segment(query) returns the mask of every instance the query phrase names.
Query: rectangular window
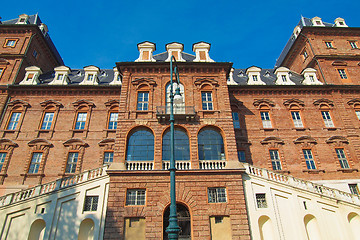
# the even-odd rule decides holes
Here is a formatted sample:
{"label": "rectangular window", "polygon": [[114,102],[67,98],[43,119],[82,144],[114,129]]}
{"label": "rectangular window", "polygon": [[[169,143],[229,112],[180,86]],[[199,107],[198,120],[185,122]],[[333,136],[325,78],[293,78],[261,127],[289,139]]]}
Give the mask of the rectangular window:
{"label": "rectangular window", "polygon": [[272,124],[270,119],[270,115],[269,112],[265,111],[264,112],[260,112],[262,122],[263,126],[263,128],[272,128]]}
{"label": "rectangular window", "polygon": [[337,69],[340,77],[342,79],[348,79],[345,69]]}
{"label": "rectangular window", "polygon": [[213,92],[203,92],[201,93],[202,99],[202,109],[205,110],[213,110],[212,93]]}
{"label": "rectangular window", "polygon": [[137,110],[146,111],[148,110],[149,98],[149,92],[138,92],[137,106]]}
{"label": "rectangular window", "polygon": [[266,194],[264,193],[257,193],[256,196],[256,200],[257,208],[267,208]]}
{"label": "rectangular window", "polygon": [[227,188],[208,188],[208,202],[211,203],[222,203],[227,202],[226,189]]}
{"label": "rectangular window", "polygon": [[308,58],[308,54],[306,50],[304,50],[302,54],[304,58],[304,60]]}
{"label": "rectangular window", "polygon": [[303,154],[306,162],[307,168],[308,169],[316,169],[316,166],[313,158],[312,151],[308,149],[304,149],[306,150],[303,150]]}
{"label": "rectangular window", "polygon": [[79,153],[77,152],[70,152],[68,155],[67,163],[65,173],[75,173],[77,164],[78,158]]}
{"label": "rectangular window", "polygon": [[348,184],[351,194],[359,195],[359,190],[357,184]]}
{"label": "rectangular window", "polygon": [[33,52],[33,57],[36,59],[38,57],[38,53],[35,49]]}
{"label": "rectangular window", "polygon": [[57,80],[61,80],[59,81],[63,80],[64,76],[64,74],[58,74],[57,79]]}
{"label": "rectangular window", "polygon": [[287,82],[286,75],[281,75],[282,80],[283,82]]}
{"label": "rectangular window", "polygon": [[326,41],[325,44],[327,48],[333,48],[333,45],[331,41]]}
{"label": "rectangular window", "polygon": [[94,74],[88,74],[88,76],[87,80],[89,81],[93,81],[94,77]]}
{"label": "rectangular window", "polygon": [[300,112],[298,111],[291,111],[291,114],[295,128],[303,128],[303,124],[301,118]]}
{"label": "rectangular window", "polygon": [[0,152],[0,173],[3,167],[4,161],[5,163],[6,155],[7,153],[4,152]]}
{"label": "rectangular window", "polygon": [[21,116],[21,113],[19,112],[13,112],[11,115],[10,120],[7,127],[7,130],[15,130],[18,124],[19,120]]}
{"label": "rectangular window", "polygon": [[331,116],[329,111],[321,111],[322,116],[324,121],[325,126],[328,128],[330,128],[334,127],[333,120],[332,122]]}
{"label": "rectangular window", "polygon": [[281,161],[280,159],[278,150],[269,150],[272,166],[273,170],[282,170]]}
{"label": "rectangular window", "polygon": [[112,163],[113,161],[114,152],[104,152],[104,156],[103,163],[105,164]]}
{"label": "rectangular window", "polygon": [[349,41],[349,43],[352,49],[358,49],[358,47],[356,41]]}
{"label": "rectangular window", "polygon": [[239,115],[237,112],[232,112],[233,124],[235,129],[239,129],[240,128]]}
{"label": "rectangular window", "polygon": [[87,117],[87,113],[81,112],[80,111],[77,115],[75,126],[75,129],[80,130],[86,129],[85,128],[85,126]]}
{"label": "rectangular window", "polygon": [[85,212],[86,211],[97,211],[98,203],[99,196],[86,196],[85,199],[84,203],[84,207],[83,211]]}
{"label": "rectangular window", "polygon": [[344,149],[336,149],[336,153],[340,164],[341,168],[349,168],[349,166],[346,156],[344,152]]}
{"label": "rectangular window", "polygon": [[310,82],[315,82],[314,78],[315,77],[311,75],[309,76]]}
{"label": "rectangular window", "polygon": [[15,39],[6,39],[5,43],[5,47],[13,47],[11,48],[15,47],[17,40]]}
{"label": "rectangular window", "polygon": [[239,150],[238,153],[238,158],[240,162],[246,162],[246,155],[244,150]]}
{"label": "rectangular window", "polygon": [[258,81],[258,76],[256,75],[251,76],[253,77],[253,81]]}
{"label": "rectangular window", "polygon": [[115,113],[116,112],[111,112],[109,116],[108,129],[117,129],[118,114],[117,112]]}
{"label": "rectangular window", "polygon": [[0,68],[0,79],[4,71],[4,68]]}
{"label": "rectangular window", "polygon": [[126,205],[145,205],[146,191],[145,189],[129,189],[127,190],[126,201]]}
{"label": "rectangular window", "polygon": [[26,80],[27,81],[31,81],[33,79],[34,75],[35,74],[28,74]]}
{"label": "rectangular window", "polygon": [[54,115],[54,112],[46,112],[44,115],[43,121],[41,127],[42,130],[49,130],[51,127]]}
{"label": "rectangular window", "polygon": [[43,154],[38,152],[34,152],[32,155],[31,163],[29,168],[28,173],[33,174],[34,174],[38,173]]}

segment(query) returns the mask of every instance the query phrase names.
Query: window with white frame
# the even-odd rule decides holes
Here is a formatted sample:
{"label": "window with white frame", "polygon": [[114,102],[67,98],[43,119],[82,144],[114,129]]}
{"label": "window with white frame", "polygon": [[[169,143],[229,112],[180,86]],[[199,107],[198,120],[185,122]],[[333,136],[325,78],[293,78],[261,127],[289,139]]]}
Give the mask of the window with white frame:
{"label": "window with white frame", "polygon": [[266,194],[264,193],[258,193],[255,195],[256,199],[257,208],[267,208]]}
{"label": "window with white frame", "polygon": [[40,166],[40,164],[42,159],[43,153],[39,152],[34,152],[32,155],[32,157],[28,172],[28,173],[33,174],[34,174],[38,173]]}
{"label": "window with white frame", "polygon": [[349,43],[352,49],[358,49],[357,42],[355,41],[349,41]]}
{"label": "window with white frame", "polygon": [[145,205],[146,195],[146,190],[144,189],[129,189],[127,190],[126,199],[126,205]]}
{"label": "window with white frame", "polygon": [[21,112],[13,112],[11,115],[10,119],[7,126],[7,130],[14,130],[16,129],[19,122],[21,116]]}
{"label": "window with white frame", "polygon": [[271,162],[273,170],[282,170],[281,161],[280,159],[278,150],[269,150]]}
{"label": "window with white frame", "polygon": [[203,92],[201,93],[202,101],[202,109],[205,110],[213,110],[213,105],[212,92]]}
{"label": "window with white frame", "polygon": [[316,169],[316,167],[312,152],[310,149],[303,149],[303,153],[306,163],[307,169],[311,170],[312,169]]}
{"label": "window with white frame", "polygon": [[74,129],[78,130],[82,130],[85,129],[85,126],[87,118],[87,113],[85,112],[78,112],[77,115]]}
{"label": "window with white frame", "polygon": [[300,113],[300,111],[291,111],[291,114],[295,129],[296,128],[302,128],[304,127],[303,124]]}
{"label": "window with white frame", "polygon": [[287,80],[286,75],[281,75],[282,80],[283,82],[287,82]]}
{"label": "window with white frame", "polygon": [[99,196],[85,196],[84,206],[83,210],[84,212],[87,211],[97,211]]}
{"label": "window with white frame", "polygon": [[252,77],[254,82],[255,80],[255,82],[258,81],[258,76],[257,75],[253,75]]}
{"label": "window with white frame", "polygon": [[344,149],[336,149],[337,158],[338,158],[341,168],[347,169],[345,168],[350,168],[345,154]]}
{"label": "window with white frame", "polygon": [[223,187],[219,187],[217,188],[208,188],[208,202],[211,203],[223,203],[227,202],[226,190],[227,189]]}
{"label": "window with white frame", "polygon": [[359,190],[357,184],[348,184],[351,194],[359,195]]}
{"label": "window with white frame", "polygon": [[111,130],[117,129],[118,113],[119,112],[110,112],[109,117],[108,125],[108,129],[113,129]]}
{"label": "window with white frame", "polygon": [[49,130],[51,127],[53,120],[54,116],[54,112],[45,112],[41,126],[41,130]]}
{"label": "window with white frame", "polygon": [[147,111],[148,110],[149,98],[149,92],[138,92],[137,101],[137,110],[143,111]]}
{"label": "window with white frame", "polygon": [[94,74],[88,74],[87,81],[93,81],[94,79]]}
{"label": "window with white frame", "polygon": [[334,127],[334,123],[333,122],[329,111],[321,111],[322,117],[324,121],[325,127],[330,128]]}
{"label": "window with white frame", "polygon": [[58,73],[57,80],[62,81],[64,78],[64,74],[59,74]]}
{"label": "window with white frame", "polygon": [[270,119],[270,115],[268,111],[261,111],[260,113],[263,126],[263,128],[272,128],[272,124]]}
{"label": "window with white frame", "polygon": [[6,158],[7,153],[5,152],[0,152],[0,173],[2,169]]}
{"label": "window with white frame", "polygon": [[108,152],[104,152],[103,162],[104,164],[108,164],[113,162],[114,152],[112,151],[106,151]]}
{"label": "window with white frame", "polygon": [[239,129],[240,127],[239,117],[239,113],[237,112],[232,112],[233,124],[235,129]]}
{"label": "window with white frame", "polygon": [[76,172],[76,168],[79,155],[79,153],[77,152],[69,152],[66,166],[65,173],[74,173]]}
{"label": "window with white frame", "polygon": [[337,69],[340,77],[342,79],[348,79],[348,77],[346,73],[346,70],[344,69]]}

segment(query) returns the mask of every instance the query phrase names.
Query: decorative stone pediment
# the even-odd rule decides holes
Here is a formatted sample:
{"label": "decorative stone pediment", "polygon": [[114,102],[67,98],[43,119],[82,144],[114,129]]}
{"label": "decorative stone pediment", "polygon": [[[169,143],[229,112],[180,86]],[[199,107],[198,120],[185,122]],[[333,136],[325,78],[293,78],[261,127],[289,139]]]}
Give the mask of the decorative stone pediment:
{"label": "decorative stone pediment", "polygon": [[[53,146],[50,142],[45,139],[38,138],[33,140],[29,142],[28,141],[28,145],[29,147],[40,146],[47,147],[51,147]],[[39,149],[36,150],[43,150],[39,148]]]}
{"label": "decorative stone pediment", "polygon": [[74,139],[70,139],[63,143],[64,146],[67,147],[71,147],[71,150],[79,150],[81,148],[87,147],[88,145],[87,143],[80,139],[76,139],[72,138]]}
{"label": "decorative stone pediment", "polygon": [[348,144],[349,142],[347,138],[340,136],[333,136],[329,138],[325,141],[325,142],[329,144],[335,143],[336,146],[339,146],[343,144]]}
{"label": "decorative stone pediment", "polygon": [[79,100],[77,101],[72,103],[75,108],[77,108],[82,105],[85,105],[89,107],[95,107],[95,104],[93,102],[86,100]]}
{"label": "decorative stone pediment", "polygon": [[115,105],[119,105],[120,103],[120,101],[118,100],[110,100],[106,102],[105,101],[105,106],[109,108],[110,107],[114,106]]}
{"label": "decorative stone pediment", "polygon": [[47,100],[42,102],[39,104],[43,107],[51,106],[55,106],[57,108],[63,107],[63,106],[60,102],[53,100]]}
{"label": "decorative stone pediment", "polygon": [[114,145],[115,143],[115,139],[113,138],[107,138],[102,140],[97,144],[101,147],[103,147],[109,145]]}
{"label": "decorative stone pediment", "polygon": [[305,106],[304,102],[298,99],[292,98],[294,99],[291,99],[284,101],[283,105],[284,103],[284,107],[285,106],[289,109],[294,106],[297,106],[299,108],[303,108]]}
{"label": "decorative stone pediment", "polygon": [[285,142],[281,139],[277,137],[273,136],[269,137],[268,137],[261,141],[261,144],[265,145],[269,145],[272,148],[277,148],[280,146],[278,145],[283,145],[284,143]]}
{"label": "decorative stone pediment", "polygon": [[274,107],[275,105],[276,104],[272,101],[267,99],[260,99],[255,101],[254,101],[253,105],[256,107],[258,107],[258,108],[262,106],[260,105],[265,105],[269,107]]}
{"label": "decorative stone pediment", "polygon": [[156,81],[151,78],[147,78],[143,77],[145,78],[137,78],[131,82],[133,86],[136,86],[134,87],[139,88],[140,86],[145,84],[146,85],[150,88],[152,88],[156,85]]}
{"label": "decorative stone pediment", "polygon": [[24,108],[27,108],[31,106],[30,104],[22,100],[16,100],[12,101],[7,105],[12,108],[13,107],[20,106]]}
{"label": "decorative stone pediment", "polygon": [[293,142],[296,144],[304,144],[302,143],[311,144],[317,144],[317,141],[313,138],[309,136],[302,136],[298,138]]}
{"label": "decorative stone pediment", "polygon": [[201,79],[196,79],[194,82],[195,86],[199,89],[201,89],[204,85],[208,84],[206,85],[211,85],[213,88],[219,86],[219,85],[218,81],[214,80],[215,79],[205,78],[199,78]]}
{"label": "decorative stone pediment", "polygon": [[360,98],[355,98],[351,100],[346,103],[351,106],[360,105]]}
{"label": "decorative stone pediment", "polygon": [[18,144],[9,139],[0,139],[0,150],[8,150],[10,148],[18,147]]}
{"label": "decorative stone pediment", "polygon": [[329,107],[334,107],[334,102],[328,99],[322,98],[324,99],[320,99],[313,102],[315,103],[312,103],[316,106],[327,105]]}

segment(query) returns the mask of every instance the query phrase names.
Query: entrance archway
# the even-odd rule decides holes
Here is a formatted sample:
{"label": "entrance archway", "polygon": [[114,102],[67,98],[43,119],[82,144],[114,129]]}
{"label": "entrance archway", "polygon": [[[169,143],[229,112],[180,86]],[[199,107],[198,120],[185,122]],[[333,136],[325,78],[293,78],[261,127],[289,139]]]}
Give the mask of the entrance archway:
{"label": "entrance archway", "polygon": [[[191,220],[190,213],[187,207],[181,204],[177,204],[177,212],[178,224],[181,230],[180,231],[178,240],[191,240]],[[166,231],[165,231],[169,224],[170,207],[168,206],[165,211],[164,213],[163,220],[163,238],[164,240],[168,240],[168,237]]]}

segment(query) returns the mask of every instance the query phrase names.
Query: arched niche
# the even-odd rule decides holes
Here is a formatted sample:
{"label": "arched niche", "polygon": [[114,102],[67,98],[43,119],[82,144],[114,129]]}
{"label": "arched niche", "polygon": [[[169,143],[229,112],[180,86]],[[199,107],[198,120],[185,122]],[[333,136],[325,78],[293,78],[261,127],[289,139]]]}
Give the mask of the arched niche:
{"label": "arched niche", "polygon": [[88,218],[82,221],[80,225],[78,237],[78,240],[90,240],[94,239],[94,222],[92,219]]}
{"label": "arched niche", "polygon": [[317,222],[316,218],[312,215],[309,214],[304,217],[304,222],[308,239],[311,240],[321,240],[321,237],[319,227],[317,223]]}
{"label": "arched niche", "polygon": [[29,237],[28,235],[28,240],[42,240],[44,238],[44,234],[46,226],[46,225],[45,221],[41,219],[36,219],[32,224],[30,228]]}
{"label": "arched niche", "polygon": [[271,219],[267,216],[261,216],[258,220],[258,222],[260,233],[261,240],[276,240],[275,236],[274,235],[273,229],[274,229]]}

